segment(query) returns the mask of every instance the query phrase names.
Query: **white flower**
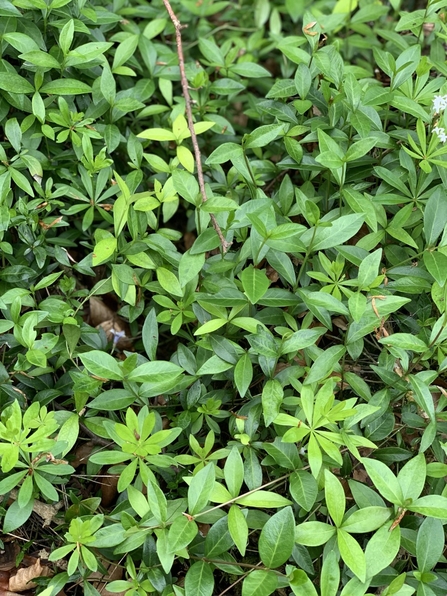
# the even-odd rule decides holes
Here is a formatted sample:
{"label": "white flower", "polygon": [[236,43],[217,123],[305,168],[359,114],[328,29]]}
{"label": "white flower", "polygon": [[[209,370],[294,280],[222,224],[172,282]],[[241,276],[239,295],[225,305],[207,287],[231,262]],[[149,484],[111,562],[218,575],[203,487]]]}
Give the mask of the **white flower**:
{"label": "white flower", "polygon": [[436,127],[432,129],[432,132],[436,134],[441,142],[443,142],[443,143],[447,141],[447,135],[444,128],[436,126]]}
{"label": "white flower", "polygon": [[442,96],[438,95],[434,97],[433,102],[433,109],[435,113],[438,113],[442,111],[447,108],[447,95]]}

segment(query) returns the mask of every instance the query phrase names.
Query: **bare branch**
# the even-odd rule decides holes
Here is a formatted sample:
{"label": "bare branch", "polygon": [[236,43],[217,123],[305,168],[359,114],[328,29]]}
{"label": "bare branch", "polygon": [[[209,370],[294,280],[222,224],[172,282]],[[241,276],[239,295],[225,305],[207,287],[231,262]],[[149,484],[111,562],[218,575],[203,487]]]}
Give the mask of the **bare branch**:
{"label": "bare branch", "polygon": [[[197,169],[197,175],[202,201],[204,203],[207,199],[202,166],[201,155],[194,127],[191,104],[191,100],[188,83],[186,75],[181,33],[181,29],[186,27],[180,23],[171,6],[169,0],[162,0],[175,28],[177,49],[181,79],[182,90],[185,102],[188,126],[191,136]],[[223,252],[226,253],[231,245],[231,243],[227,242],[214,215],[215,214],[209,214],[214,228],[219,237]]]}

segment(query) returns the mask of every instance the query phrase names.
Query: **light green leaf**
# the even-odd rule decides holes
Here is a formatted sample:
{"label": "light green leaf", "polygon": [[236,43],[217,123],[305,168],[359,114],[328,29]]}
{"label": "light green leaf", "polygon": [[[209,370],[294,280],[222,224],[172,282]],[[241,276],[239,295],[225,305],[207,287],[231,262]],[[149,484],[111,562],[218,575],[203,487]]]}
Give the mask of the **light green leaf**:
{"label": "light green leaf", "polygon": [[228,515],[228,526],[230,534],[237,548],[242,556],[245,556],[248,539],[248,526],[244,515],[237,505],[231,505]]}
{"label": "light green leaf", "polygon": [[362,461],[370,478],[374,485],[382,496],[393,504],[401,506],[403,505],[404,499],[401,487],[391,470],[383,463],[377,460],[363,458]]}
{"label": "light green leaf", "polygon": [[273,492],[263,490],[259,490],[249,495],[243,496],[236,500],[236,504],[243,505],[250,507],[265,508],[281,508],[292,504],[292,502],[283,496]]}
{"label": "light green leaf", "polygon": [[242,458],[237,448],[233,446],[229,455],[226,460],[224,467],[224,478],[229,491],[232,497],[238,496],[244,479],[244,467]]}
{"label": "light green leaf", "polygon": [[410,505],[406,506],[408,510],[427,516],[443,520],[447,519],[447,498],[439,495],[432,494],[418,498]]}
{"label": "light green leaf", "polygon": [[95,245],[92,258],[92,265],[97,266],[106,262],[111,258],[115,251],[117,247],[117,240],[114,236],[110,236],[101,240]]}
{"label": "light green leaf", "polygon": [[351,571],[353,572],[360,581],[365,582],[366,578],[366,562],[365,555],[357,541],[347,532],[342,529],[337,529],[337,541],[341,556],[343,560]]}
{"label": "light green leaf", "polygon": [[320,585],[321,596],[336,596],[340,580],[340,570],[336,554],[334,550],[330,550],[329,552],[325,553],[321,570]]}
{"label": "light green leaf", "polygon": [[305,546],[319,546],[326,543],[336,533],[336,529],[334,526],[327,523],[316,521],[310,521],[298,525],[295,530],[295,540],[296,542]]}
{"label": "light green leaf", "polygon": [[123,377],[123,372],[114,357],[102,351],[96,350],[91,351],[80,355],[79,357],[86,369],[92,374],[104,379],[113,380],[121,380]]}
{"label": "light green leaf", "polygon": [[269,288],[270,282],[265,273],[250,265],[244,269],[240,275],[241,282],[245,293],[252,304],[256,304],[264,295]]}
{"label": "light green leaf", "polygon": [[341,526],[343,517],[345,512],[345,494],[342,486],[339,480],[329,470],[325,470],[324,476],[325,480],[325,499],[329,514],[337,527]]}
{"label": "light green leaf", "polygon": [[426,461],[423,453],[419,453],[405,464],[398,473],[397,479],[402,491],[404,500],[411,499],[413,501],[419,497],[424,487],[426,478]]}
{"label": "light green leaf", "polygon": [[175,553],[179,552],[190,544],[197,534],[198,530],[196,522],[183,515],[181,515],[175,519],[169,529],[168,536],[168,548],[170,552]]}
{"label": "light green leaf", "polygon": [[400,547],[400,526],[396,526],[391,532],[390,529],[393,522],[389,522],[377,531],[369,541],[365,550],[366,566],[368,578],[370,578],[377,574],[391,564],[398,552]]}

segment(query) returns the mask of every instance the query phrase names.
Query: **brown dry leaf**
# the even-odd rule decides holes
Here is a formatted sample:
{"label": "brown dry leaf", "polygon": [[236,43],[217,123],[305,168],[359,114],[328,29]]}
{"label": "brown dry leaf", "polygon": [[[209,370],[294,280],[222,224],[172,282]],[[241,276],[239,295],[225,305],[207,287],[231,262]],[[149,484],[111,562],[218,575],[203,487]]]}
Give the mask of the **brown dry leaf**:
{"label": "brown dry leaf", "polygon": [[102,327],[104,330],[108,341],[114,341],[116,346],[120,350],[130,350],[132,347],[132,343],[128,336],[130,335],[127,323],[122,319],[109,307],[100,299],[93,297],[89,300],[90,313],[89,316],[89,323],[97,328]]}
{"label": "brown dry leaf", "polygon": [[119,478],[119,475],[114,475],[111,474],[103,476],[100,480],[101,490],[102,495],[101,500],[101,504],[104,508],[110,505],[115,501],[117,494],[117,486]]}
{"label": "brown dry leaf", "polygon": [[36,563],[32,566],[18,569],[17,573],[9,578],[9,590],[16,593],[36,587],[36,583],[31,580],[40,577],[48,577],[52,575],[52,573],[48,566],[41,566],[41,560],[37,559]]}
{"label": "brown dry leaf", "polygon": [[335,326],[344,331],[346,331],[348,329],[348,325],[345,318],[341,316],[337,316],[339,317],[334,317],[332,320],[332,322]]}
{"label": "brown dry leaf", "polygon": [[196,235],[190,232],[186,232],[183,238],[186,251],[187,250],[191,248],[194,243],[195,239],[196,239]]}
{"label": "brown dry leaf", "polygon": [[103,322],[114,317],[116,313],[110,308],[101,300],[95,297],[91,297],[89,301],[89,323],[93,326],[97,326]]}
{"label": "brown dry leaf", "polygon": [[365,469],[364,468],[356,467],[353,471],[353,479],[361,483],[365,483],[365,485],[368,478],[369,478],[367,473]]}
{"label": "brown dry leaf", "polygon": [[279,274],[278,273],[273,267],[269,266],[267,266],[266,270],[266,274],[268,278],[272,283],[276,283],[277,282],[279,278]]}
{"label": "brown dry leaf", "polygon": [[95,445],[92,440],[81,444],[76,448],[74,455],[74,460],[69,463],[75,468],[79,467],[81,465],[86,464],[88,459],[91,454],[93,449],[94,449]]}

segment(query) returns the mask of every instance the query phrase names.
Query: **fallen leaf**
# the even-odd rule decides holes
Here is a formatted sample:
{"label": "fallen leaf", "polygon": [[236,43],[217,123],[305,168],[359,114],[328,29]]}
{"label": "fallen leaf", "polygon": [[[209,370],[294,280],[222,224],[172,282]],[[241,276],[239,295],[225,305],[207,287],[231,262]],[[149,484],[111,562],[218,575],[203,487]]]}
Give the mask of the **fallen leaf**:
{"label": "fallen leaf", "polygon": [[52,575],[52,573],[48,566],[41,566],[41,559],[37,559],[36,563],[31,566],[18,569],[16,574],[11,576],[9,580],[9,590],[15,593],[30,589],[35,588],[37,584],[31,580],[40,577],[48,577]]}

